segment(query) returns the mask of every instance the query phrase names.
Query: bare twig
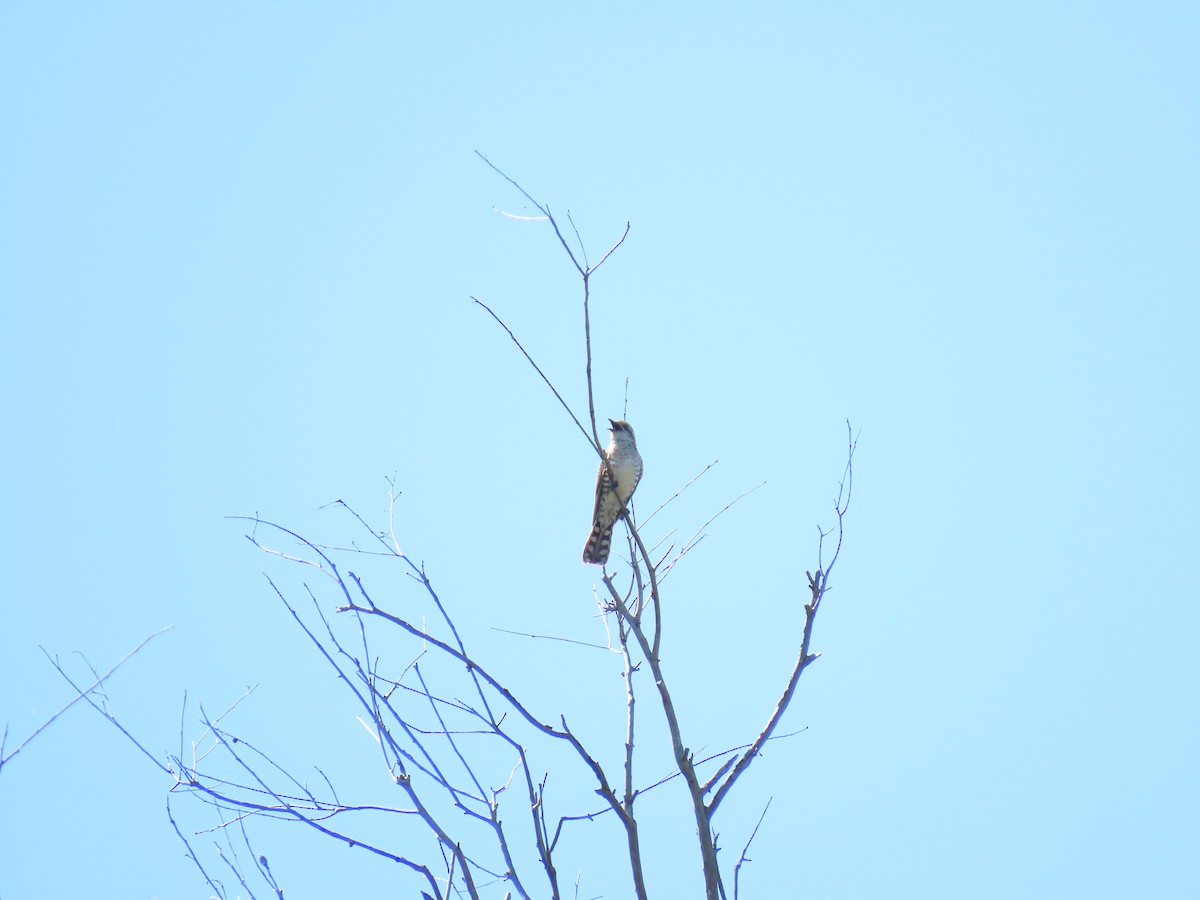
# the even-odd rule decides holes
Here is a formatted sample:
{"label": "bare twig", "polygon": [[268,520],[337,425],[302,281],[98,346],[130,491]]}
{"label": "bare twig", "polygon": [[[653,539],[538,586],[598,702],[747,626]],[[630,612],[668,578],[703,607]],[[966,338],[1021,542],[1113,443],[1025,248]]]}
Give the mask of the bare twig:
{"label": "bare twig", "polygon": [[[2,744],[0,744],[0,770],[14,758],[37,737],[64,714],[70,708],[96,690],[126,662],[140,651],[153,639],[171,629],[172,626],[168,626],[148,636],[124,656],[105,674],[96,678],[87,688],[80,688],[66,676],[59,664],[43,647],[39,647],[51,663],[76,690],[76,696],[50,717],[7,755],[2,755]],[[8,731],[6,725],[4,735],[6,741]]]}
{"label": "bare twig", "polygon": [[512,185],[536,207],[550,222],[560,242],[578,271],[583,274],[589,270],[579,264],[559,228],[557,223],[548,208],[537,201],[518,183],[495,165],[476,149],[475,154],[486,164]]}
{"label": "bare twig", "polygon": [[[92,698],[90,689],[82,690],[66,672],[58,661],[51,657],[45,649],[40,647],[56,670],[76,691],[79,696],[115,727],[158,768],[168,774],[172,774],[170,768],[162,763],[133,736],[110,711],[104,709]],[[160,631],[143,641],[129,656],[141,649],[148,641],[162,632]],[[112,674],[112,670],[103,677],[105,678]]]}
{"label": "bare twig", "polygon": [[590,649],[609,650],[609,647],[592,642],[552,635],[546,635],[501,628],[493,626],[492,630],[501,633],[530,638],[536,640],[543,640],[566,643],[585,647]]}
{"label": "bare twig", "polygon": [[[226,753],[242,768],[264,793],[275,801],[274,810],[309,826],[331,838],[359,847],[400,863],[425,876],[427,883],[437,896],[441,896],[436,880],[426,866],[333,830],[298,808],[289,800],[270,787],[233,747],[228,736],[204,717],[205,724],[212,728]],[[460,865],[465,865],[461,848],[445,832],[416,798],[409,779],[402,779],[399,783],[418,804],[416,812],[439,841],[458,861]],[[478,896],[470,872],[466,871],[464,877],[469,895],[475,900]],[[190,785],[195,789],[208,791],[203,785],[197,783]],[[239,740],[239,745],[248,746],[245,741]],[[231,802],[229,797],[220,797],[226,802]],[[250,804],[251,808],[262,808],[256,804]]]}
{"label": "bare twig", "polygon": [[560,242],[574,265],[581,275],[585,276],[597,270],[621,244],[629,232],[629,223],[627,223],[624,234],[604,255],[594,266],[581,265],[578,261],[561,232],[556,221],[548,208],[533,198],[521,185],[493,163],[477,149],[476,154],[482,161],[514,187],[550,221]]}
{"label": "bare twig", "polygon": [[[818,568],[815,575],[807,572],[810,600],[805,606],[805,617],[800,650],[793,670],[766,724],[759,735],[720,784],[713,778],[704,786],[709,791],[716,786],[708,807],[714,812],[737,780],[758,755],[762,747],[777,726],[790,702],[802,672],[820,656],[809,652],[815,617],[827,588],[828,568]],[[844,517],[848,509],[852,482],[852,463],[856,444],[851,434],[848,442],[847,461],[835,506],[838,533],[837,548],[829,566],[833,565],[840,551],[844,530]]]}
{"label": "bare twig", "polygon": [[627,623],[639,646],[642,655],[650,667],[667,722],[675,759],[691,798],[699,837],[707,900],[718,900],[720,876],[716,855],[716,848],[711,836],[710,815],[704,804],[704,795],[697,777],[691,752],[683,744],[682,734],[667,683],[662,671],[656,647],[652,648],[637,618],[632,615],[613,585],[610,576],[602,580],[609,588],[615,609]]}
{"label": "bare twig", "polygon": [[571,417],[585,437],[587,437],[587,431],[549,379],[525,349],[518,339],[508,327],[491,308],[475,297],[471,297],[472,301],[484,309],[509,335],[518,348],[552,391],[559,402]]}
{"label": "bare twig", "polygon": [[734,900],[739,900],[739,889],[740,871],[744,863],[753,861],[747,855],[751,844],[756,836],[763,822],[771,804],[771,800],[769,798],[761,814],[744,847],[734,870]]}
{"label": "bare twig", "polygon": [[624,753],[624,786],[623,805],[627,815],[625,822],[626,840],[633,876],[636,896],[643,899],[647,896],[644,878],[638,823],[633,809],[637,793],[634,788],[634,761],[636,710],[636,696],[633,677],[637,667],[632,658],[628,642],[628,629],[624,622],[618,620],[618,632],[624,663],[624,679],[626,691],[627,720]]}
{"label": "bare twig", "polygon": [[764,486],[766,482],[764,481],[745,491],[733,499],[712,516],[695,531],[683,544],[673,560],[668,564],[663,573],[664,579],[684,555],[696,547],[706,534],[706,529],[718,518],[730,509],[742,499]]}
{"label": "bare twig", "polygon": [[171,812],[170,799],[168,795],[166,807],[168,820],[177,835],[186,848],[187,854],[199,870],[203,878],[221,900],[225,900],[226,896],[224,889],[210,876],[196,855],[189,841],[182,833]]}
{"label": "bare twig", "polygon": [[660,512],[689,488],[718,463],[718,459],[708,464],[696,475],[676,491],[673,495],[662,502],[659,506],[642,524],[643,526],[647,524]]}

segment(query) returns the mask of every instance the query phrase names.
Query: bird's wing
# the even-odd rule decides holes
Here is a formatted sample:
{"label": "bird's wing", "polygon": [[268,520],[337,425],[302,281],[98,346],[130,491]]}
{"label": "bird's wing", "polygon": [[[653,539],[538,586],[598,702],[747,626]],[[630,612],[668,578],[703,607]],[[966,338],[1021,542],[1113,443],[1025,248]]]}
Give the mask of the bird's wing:
{"label": "bird's wing", "polygon": [[616,489],[614,481],[610,474],[610,468],[602,461],[598,469],[593,517],[593,523],[599,518],[601,499],[603,495]]}

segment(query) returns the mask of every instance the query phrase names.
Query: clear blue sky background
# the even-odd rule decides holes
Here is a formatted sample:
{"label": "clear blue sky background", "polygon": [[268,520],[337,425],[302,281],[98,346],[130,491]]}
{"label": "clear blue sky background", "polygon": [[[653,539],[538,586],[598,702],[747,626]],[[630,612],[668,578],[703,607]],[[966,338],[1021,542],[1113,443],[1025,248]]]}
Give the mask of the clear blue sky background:
{"label": "clear blue sky background", "polygon": [[[257,685],[225,723],[308,779],[319,764],[366,801],[400,804],[350,703],[266,587],[264,569],[298,596],[302,574],[254,551],[228,516],[258,513],[334,544],[352,540],[354,523],[327,502],[340,498],[384,526],[388,476],[397,478],[397,538],[427,569],[478,654],[518,685],[546,718],[594,719],[594,741],[614,760],[622,740],[619,659],[599,651],[516,638],[507,629],[604,642],[592,595],[598,573],[578,562],[592,501],[595,455],[503,333],[468,297],[477,295],[503,316],[581,416],[585,411],[580,284],[547,225],[499,216],[532,210],[471,152],[480,149],[561,215],[570,210],[593,262],[632,223],[628,241],[594,278],[592,300],[598,415],[620,415],[625,392],[648,468],[637,498],[643,517],[715,459],[720,463],[645,528],[651,540],[686,537],[743,490],[767,482],[718,520],[667,583],[665,657],[691,748],[716,751],[754,736],[793,662],[818,526],[829,526],[850,421],[861,434],[847,544],[815,633],[818,652],[785,724],[804,733],[772,745],[718,821],[728,854],[737,854],[768,797],[775,798],[741,880],[744,897],[1183,897],[1196,891],[1198,821],[1197,331],[1200,324],[1200,16],[1194,3],[326,4],[43,3],[0,9],[0,260],[5,602],[0,637],[0,709],[10,749],[71,697],[38,646],[86,677],[79,651],[101,669],[168,624],[109,684],[111,706],[155,755],[178,752],[183,692],[185,742],[199,737],[198,702],[214,715]],[[208,893],[165,820],[166,780],[97,714],[77,706],[0,773],[0,898],[201,897]],[[252,834],[290,898],[411,894],[402,869],[286,826],[261,825]],[[645,798],[654,897],[698,896],[700,879],[686,799],[670,784]],[[630,896],[622,849],[604,824],[580,832],[563,875],[586,897]],[[376,567],[376,599],[420,618],[429,605],[396,568]],[[174,809],[190,831],[212,827],[216,817],[180,798]],[[382,631],[375,650],[402,667],[413,647]],[[560,784],[594,808],[587,780],[564,772]],[[670,769],[665,750],[643,763],[646,783]],[[644,734],[659,725],[645,678]],[[217,871],[210,833],[196,845]]]}

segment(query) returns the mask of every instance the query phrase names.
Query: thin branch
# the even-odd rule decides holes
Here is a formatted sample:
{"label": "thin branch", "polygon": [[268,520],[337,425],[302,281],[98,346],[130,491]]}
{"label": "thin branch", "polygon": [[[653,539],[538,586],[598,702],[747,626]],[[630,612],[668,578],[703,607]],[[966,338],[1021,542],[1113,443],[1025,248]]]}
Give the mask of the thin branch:
{"label": "thin branch", "polygon": [[616,250],[620,248],[630,232],[631,227],[631,223],[627,221],[622,235],[594,266],[589,269],[589,274],[594,273]]}
{"label": "thin branch", "polygon": [[705,530],[718,518],[730,509],[742,499],[764,486],[767,482],[763,481],[734,498],[699,527],[688,540],[684,542],[678,553],[664,571],[664,578],[681,558],[694,548],[705,535]]}
{"label": "thin branch", "polygon": [[490,307],[475,297],[471,297],[472,301],[484,309],[507,333],[528,361],[535,369],[586,438],[587,431],[566,402],[542,370],[532,358],[509,328]]}
{"label": "thin branch", "polygon": [[744,847],[734,870],[734,900],[739,900],[739,887],[740,871],[744,863],[753,861],[747,855],[751,844],[756,836],[763,822],[771,804],[771,799],[768,800],[757,822]]}
{"label": "thin branch", "polygon": [[495,165],[479,151],[475,150],[476,155],[486,164],[512,185],[541,212],[548,218],[560,242],[574,265],[581,275],[589,270],[579,264],[559,228],[557,223],[548,208],[537,201],[518,183]]}
{"label": "thin branch", "polygon": [[[639,622],[630,612],[612,584],[610,576],[602,580],[608,587],[618,614],[627,622],[652,673],[667,721],[675,759],[691,797],[699,837],[707,900],[717,900],[720,878],[715,845],[711,837],[710,814],[704,803],[704,795],[695,771],[691,752],[684,746],[677,716],[661,667],[656,646],[653,650]],[[656,607],[656,617],[660,610]],[[637,536],[640,547],[641,538]]]}
{"label": "thin branch", "polygon": [[[223,748],[232,758],[268,796],[272,797],[278,805],[276,809],[324,834],[353,846],[357,846],[400,863],[425,876],[427,883],[441,896],[435,880],[427,867],[403,857],[332,830],[296,808],[287,800],[266,784],[253,768],[247,764],[233,748],[223,731],[215,727],[204,717],[205,724],[212,728]],[[426,810],[419,806],[406,779],[401,779],[401,785],[418,804],[417,813],[436,838],[457,857],[461,857],[461,851]],[[469,873],[464,871],[468,890],[473,900],[478,897]],[[195,789],[206,790],[201,784],[194,784]],[[466,861],[459,859],[460,865]]]}
{"label": "thin branch", "polygon": [[216,844],[217,853],[246,893],[249,900],[257,900],[243,876],[236,852],[232,845],[232,840],[225,834],[226,843],[229,848],[229,852],[231,859],[227,857],[225,851],[220,844]]}
{"label": "thin branch", "polygon": [[523,216],[511,213],[493,206],[493,210],[506,218],[521,221],[533,222],[534,221],[546,221],[548,217],[544,215],[538,216]]}
{"label": "thin branch", "polygon": [[247,847],[251,852],[256,862],[260,875],[270,886],[279,900],[283,900],[284,894],[270,868],[269,864],[265,855],[259,854],[255,856],[249,842],[249,838],[243,826],[242,832],[246,841]]}
{"label": "thin branch", "polygon": [[167,815],[171,825],[177,835],[186,848],[187,855],[194,863],[207,883],[221,900],[225,900],[226,896],[223,887],[216,883],[203,866],[196,855],[189,841],[182,833],[171,812],[170,799],[168,794],[166,807]]}
{"label": "thin branch", "polygon": [[591,268],[587,259],[586,247],[571,214],[569,208],[567,211],[567,219],[573,231],[583,257],[584,263],[583,267],[585,272],[590,272]]}
{"label": "thin branch", "polygon": [[[561,232],[557,223],[549,209],[531,196],[519,183],[498,167],[479,151],[475,150],[475,154],[487,165],[514,187],[550,221],[560,242],[574,265],[581,275],[586,276],[597,270],[624,241],[630,230],[630,223],[626,223],[625,231],[622,236],[604,255],[594,266],[580,265],[570,247]],[[570,221],[570,212],[567,217]],[[571,222],[573,228],[575,223]],[[580,243],[582,249],[582,239]]]}
{"label": "thin branch", "polygon": [[695,483],[720,461],[715,460],[708,464],[695,476],[676,491],[673,495],[662,502],[659,506],[642,524],[646,526],[654,517]]}
{"label": "thin branch", "polygon": [[[172,626],[168,626],[150,635],[124,656],[107,672],[98,678],[88,687],[81,689],[68,678],[68,682],[76,689],[76,696],[49,718],[7,755],[0,757],[0,770],[69,709],[78,702],[97,689],[126,662],[140,651],[152,640],[167,631],[171,630]],[[44,648],[39,646],[55,668],[66,678],[65,674],[59,665]],[[6,725],[4,734],[6,741],[8,730]],[[103,714],[107,716],[103,711],[98,709]]]}
{"label": "thin branch", "polygon": [[[697,768],[729,754],[734,754],[719,767],[718,772],[723,774],[736,762],[741,751],[751,745],[747,743],[741,745],[724,749],[695,760],[694,764]],[[640,796],[682,777],[682,773],[677,768],[653,782],[635,790],[636,795]],[[573,816],[564,816],[562,821],[591,821],[612,811],[608,806],[586,813]],[[796,731],[780,734],[773,734],[769,740],[773,742],[790,738],[807,731],[807,727]]]}
{"label": "thin branch", "polygon": [[[811,601],[805,605],[805,619],[800,650],[793,670],[766,724],[759,735],[716,789],[708,805],[710,812],[714,812],[737,780],[759,754],[761,749],[779,723],[790,702],[803,671],[821,655],[809,653],[814,622],[828,583],[828,569],[818,568],[815,575],[807,573]],[[848,445],[846,466],[835,503],[838,537],[836,550],[830,566],[835,562],[841,547],[844,533],[844,517],[848,509],[852,482],[852,464],[856,443],[851,434]],[[711,788],[716,782],[711,778],[706,788]]]}
{"label": "thin branch", "polygon": [[[173,774],[168,766],[164,765],[129,732],[112,713],[104,709],[91,698],[90,690],[85,691],[79,687],[56,660],[51,657],[43,647],[39,647],[50,661],[52,665],[59,673],[76,691],[87,703],[115,727],[158,768],[167,774]],[[149,640],[161,632],[152,635],[130,654],[136,653]]]}
{"label": "thin branch", "polygon": [[618,620],[618,631],[624,662],[624,679],[626,691],[627,719],[624,764],[624,790],[623,805],[628,817],[625,825],[627,844],[636,895],[640,900],[645,900],[647,893],[645,885],[638,824],[633,808],[637,793],[634,789],[634,761],[636,710],[636,696],[633,676],[637,668],[632,659],[628,642],[628,629],[625,623]]}
{"label": "thin branch", "polygon": [[610,651],[610,647],[591,642],[551,635],[546,635],[501,628],[493,626],[491,630],[501,633],[530,638],[536,640],[545,640],[566,643],[599,650]]}
{"label": "thin branch", "polygon": [[340,607],[339,611],[355,610],[361,613],[386,619],[409,633],[459,661],[478,674],[494,690],[501,695],[514,710],[533,727],[542,733],[568,742],[593,772],[599,782],[601,793],[620,814],[619,804],[599,763],[590,755],[563,721],[562,731],[540,721],[507,688],[476,662],[463,653],[399,617],[376,607],[364,607],[352,604],[345,607]]}

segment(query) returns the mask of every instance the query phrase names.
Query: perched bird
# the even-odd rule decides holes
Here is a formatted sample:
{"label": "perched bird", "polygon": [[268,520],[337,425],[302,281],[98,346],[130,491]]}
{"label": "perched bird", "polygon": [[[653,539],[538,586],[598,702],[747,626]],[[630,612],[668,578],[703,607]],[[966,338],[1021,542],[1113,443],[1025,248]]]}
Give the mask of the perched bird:
{"label": "perched bird", "polygon": [[582,558],[585,563],[604,565],[608,560],[614,526],[633,494],[642,475],[643,463],[637,448],[633,429],[627,421],[610,419],[612,438],[606,452],[607,466],[601,462],[597,477],[592,529],[583,551]]}

